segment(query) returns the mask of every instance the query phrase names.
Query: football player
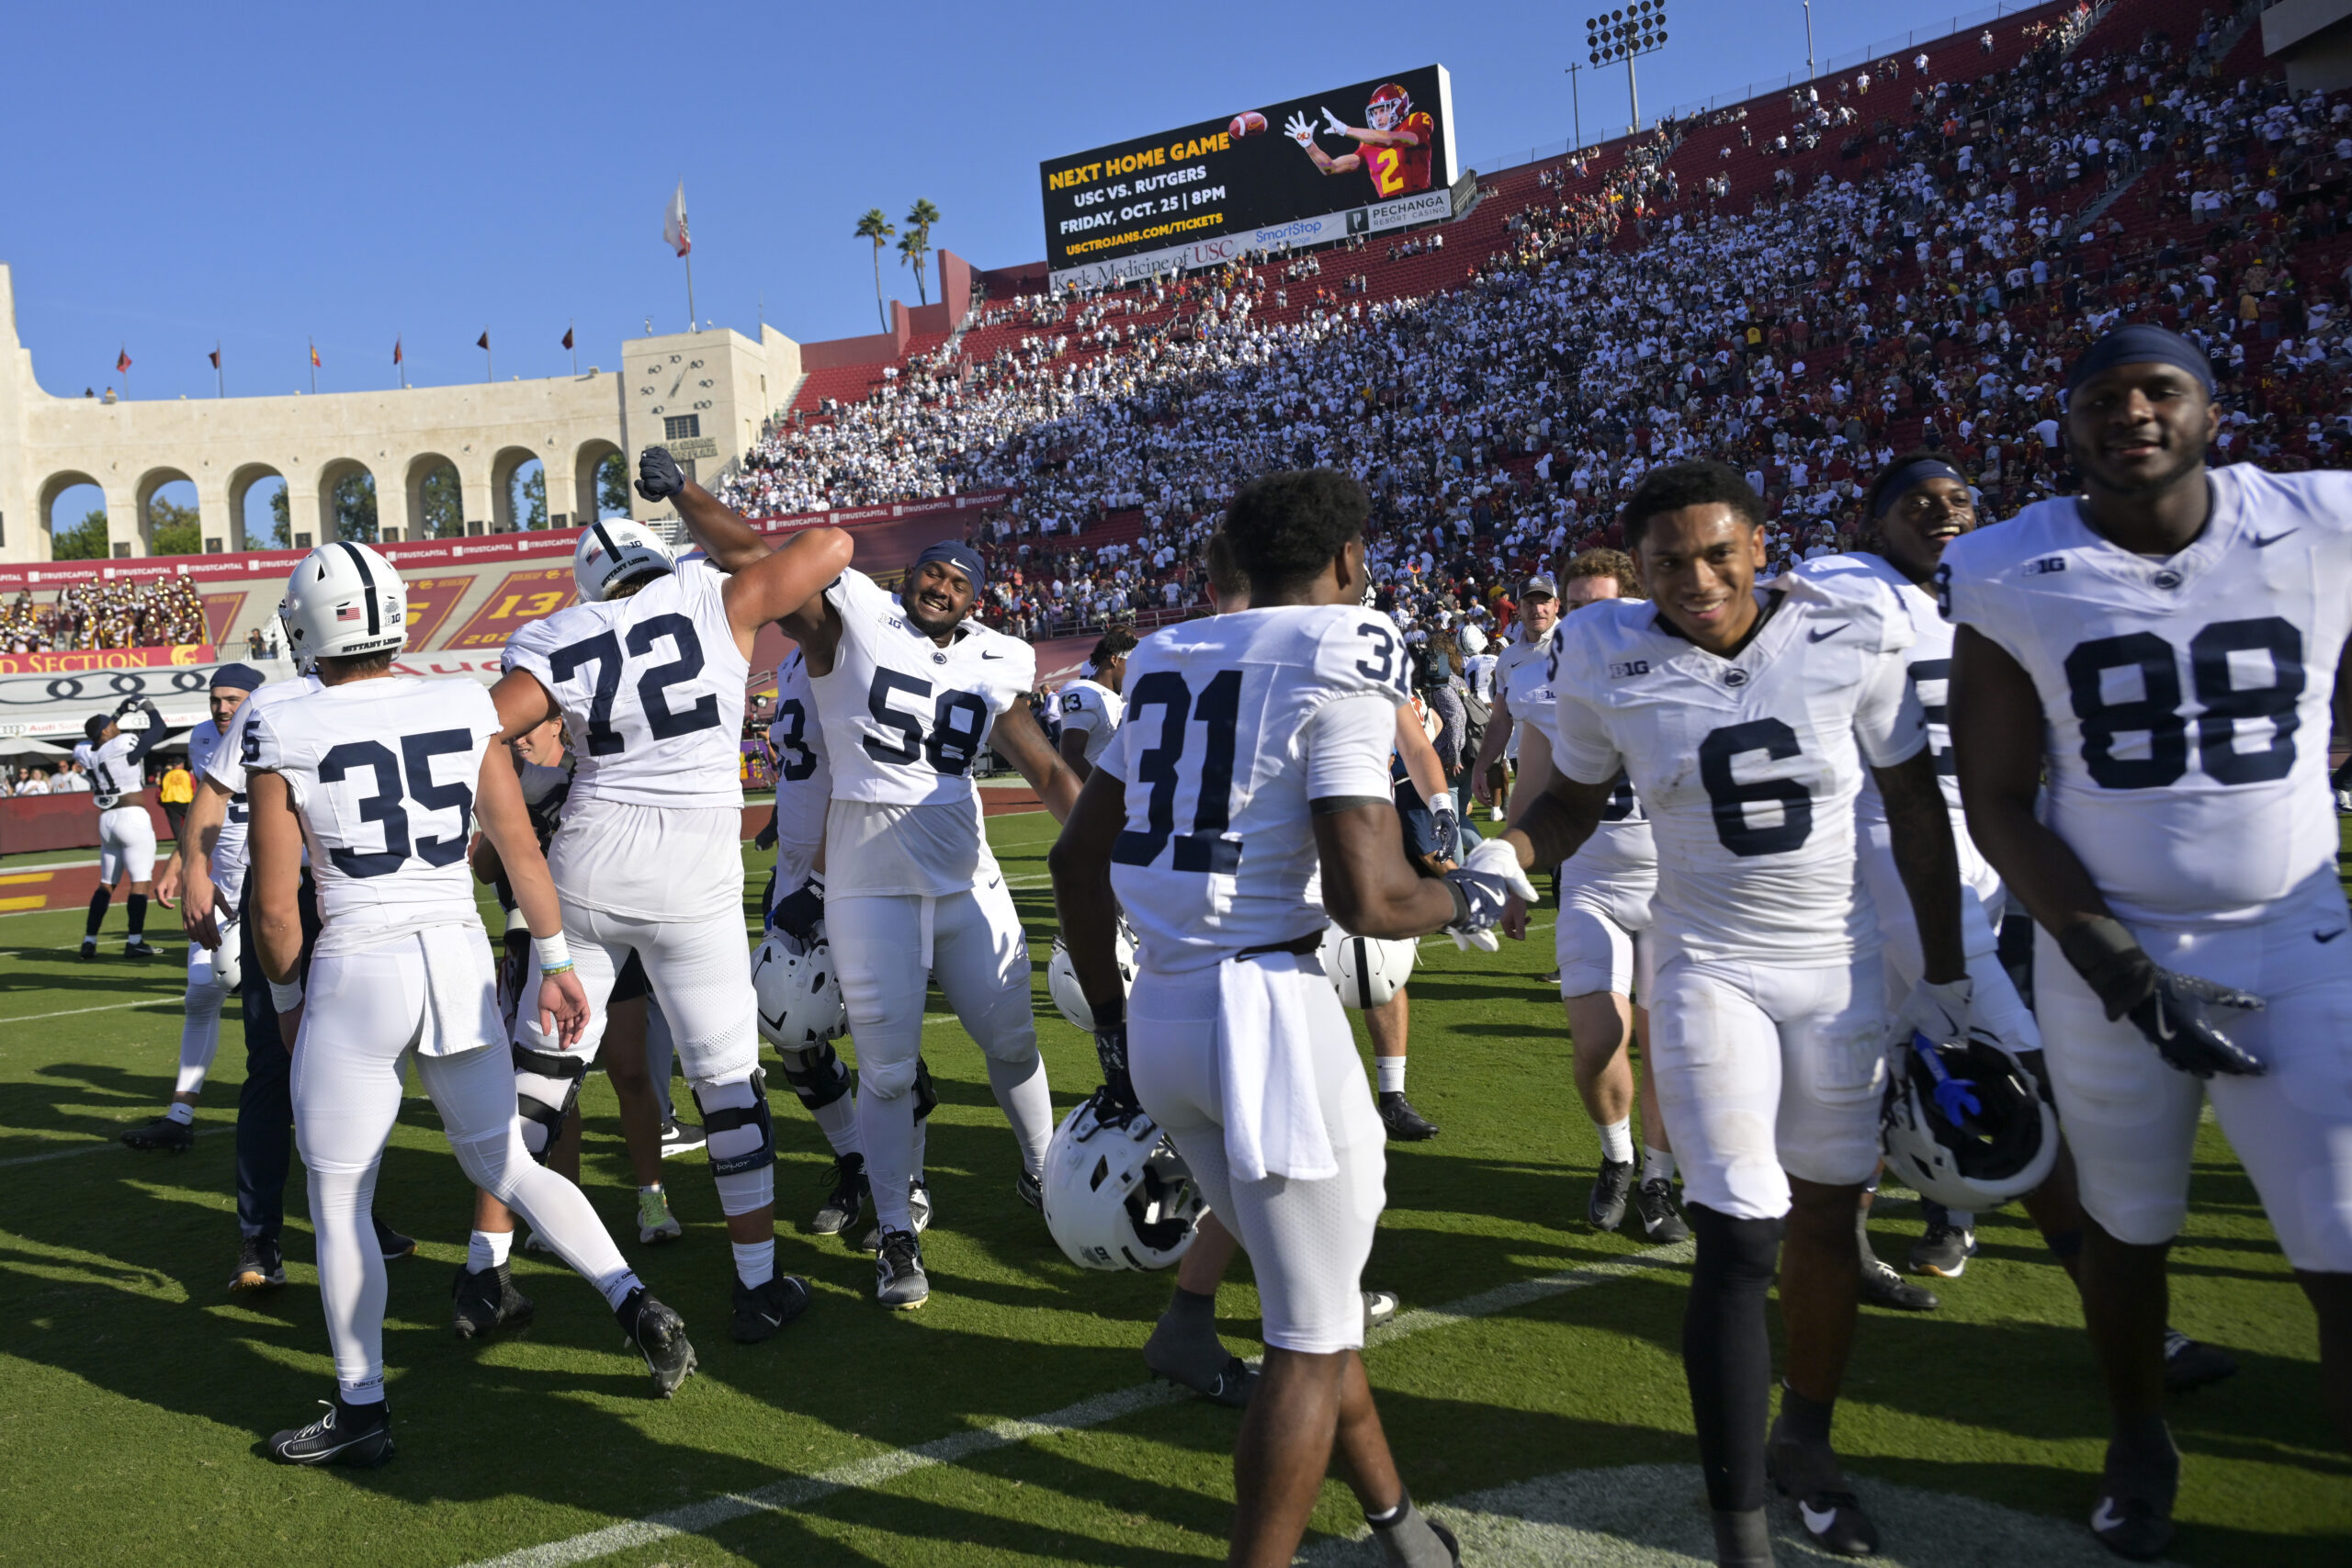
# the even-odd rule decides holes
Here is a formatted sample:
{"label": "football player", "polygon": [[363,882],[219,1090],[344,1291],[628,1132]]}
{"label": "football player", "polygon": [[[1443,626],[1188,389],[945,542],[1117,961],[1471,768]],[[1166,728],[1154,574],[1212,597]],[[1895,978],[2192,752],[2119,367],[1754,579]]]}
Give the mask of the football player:
{"label": "football player", "polygon": [[[753,566],[729,575],[698,559],[673,560],[667,545],[640,525],[611,519],[582,531],[573,564],[582,601],[520,630],[508,645],[509,671],[493,689],[507,736],[517,736],[560,714],[575,743],[576,770],[548,859],[590,1004],[601,1010],[633,954],[661,1003],[705,1128],[709,1164],[734,1252],[733,1335],[745,1344],[769,1338],[808,1308],[808,1284],[775,1269],[773,1213],[774,1145],[741,918],[740,731],[751,648],[756,630],[814,593],[846,564],[848,541],[833,530],[812,530]],[[541,1159],[562,1126],[601,1031],[593,1018],[577,1049],[564,1046],[526,1014],[514,1073],[529,1147]]]}
{"label": "football player", "polygon": [[[236,949],[224,943],[218,953],[191,939],[188,944],[183,1025],[176,1085],[164,1115],[124,1133],[121,1140],[134,1149],[182,1152],[192,1146],[194,1111],[218,1048],[220,1019],[226,998],[239,987]],[[209,682],[207,719],[194,728],[187,738],[190,773],[200,778],[221,742],[237,709],[265,681],[260,671],[241,662],[217,667]],[[241,810],[233,822],[224,824],[209,854],[220,909],[232,918],[243,882],[244,825]],[[155,885],[159,902],[171,908],[180,890],[175,865],[188,834],[184,818],[181,834]]]}
{"label": "football player", "polygon": [[[85,963],[96,958],[97,936],[108,909],[115,883],[127,875],[131,886],[127,904],[126,956],[143,959],[158,955],[142,936],[146,908],[153,887],[156,846],[153,821],[145,808],[144,760],[164,734],[163,719],[152,701],[139,705],[129,698],[116,715],[92,715],[85,722],[86,741],[75,746],[73,759],[88,773],[97,811],[100,839],[99,884],[91,898],[78,958]],[[144,723],[135,729],[125,728],[122,721],[135,711]]]}
{"label": "football player", "polygon": [[[979,554],[965,544],[939,543],[921,552],[895,596],[847,564],[851,541],[837,529],[800,534],[777,555],[824,547],[834,564],[822,587],[779,617],[803,650],[831,766],[834,798],[827,815],[825,921],[858,1055],[857,1119],[877,1222],[877,1301],[895,1310],[920,1308],[930,1294],[910,1210],[925,985],[931,976],[985,1055],[992,1090],[1021,1146],[1015,1190],[1033,1209],[1042,1204],[1041,1171],[1056,1122],[1035,1037],[1026,935],[985,836],[972,771],[990,747],[1020,773],[1057,821],[1065,819],[1079,790],[1076,778],[1047,744],[1025,699],[1035,682],[1033,649],[968,618],[985,581]],[[763,570],[770,549],[734,512],[684,477],[667,452],[656,446],[640,457],[640,493],[675,499],[680,517],[723,570]]]}
{"label": "football player", "polygon": [[[1635,1033],[1650,1038],[1646,1006],[1653,984],[1652,907],[1657,886],[1657,852],[1649,824],[1630,784],[1622,782],[1593,836],[1558,870],[1562,908],[1555,930],[1560,988],[1570,1035],[1576,1087],[1601,1144],[1602,1161],[1588,1200],[1588,1221],[1600,1230],[1615,1231],[1632,1202],[1646,1239],[1657,1245],[1683,1240],[1690,1233],[1675,1203],[1673,1148],[1657,1105],[1654,1072],[1645,1066],[1637,1088],[1645,1133],[1640,1182],[1635,1185],[1631,1116],[1638,1094],[1628,1047]],[[1521,661],[1512,681],[1522,722],[1544,738],[1521,753],[1522,805],[1541,797],[1550,776],[1555,706],[1551,682],[1556,660],[1556,631],[1541,645],[1545,657]],[[1588,549],[1569,563],[1560,601],[1569,615],[1591,604],[1641,597],[1634,561],[1620,550]],[[1507,915],[1506,934],[1524,940],[1526,910],[1522,904]]]}
{"label": "football player", "polygon": [[[1419,1517],[1396,1472],[1363,1369],[1361,1274],[1384,1201],[1385,1138],[1343,1013],[1317,954],[1331,919],[1355,933],[1401,939],[1445,930],[1490,948],[1508,889],[1532,893],[1502,846],[1487,843],[1442,880],[1421,877],[1405,854],[1387,774],[1397,705],[1409,691],[1405,642],[1388,616],[1363,607],[1365,492],[1351,477],[1320,470],[1271,475],[1242,487],[1223,525],[1250,587],[1251,609],[1159,631],[1131,659],[1128,716],[1049,856],[1059,916],[1095,1024],[1102,1066],[1173,1139],[1214,1210],[1249,1249],[1261,1294],[1267,1357],[1236,1448],[1237,1517],[1228,1562],[1268,1568],[1291,1562],[1336,1448],[1386,1562],[1434,1568],[1459,1561],[1452,1537]],[[1111,934],[1120,907],[1137,931],[1139,972],[1130,998],[1123,996]]]}
{"label": "football player", "polygon": [[[393,1457],[381,1342],[387,1291],[382,1260],[362,1225],[412,1059],[440,1115],[452,1151],[474,1182],[519,1210],[603,1295],[666,1397],[695,1368],[680,1320],[645,1291],[576,1187],[531,1162],[523,1144],[492,969],[464,858],[477,814],[536,930],[539,979],[532,1003],[546,1032],[567,1045],[580,1038],[588,1006],[560,933],[560,916],[488,693],[471,680],[395,677],[390,664],[406,638],[406,591],[390,565],[366,547],[342,542],[312,551],[293,572],[282,614],[293,649],[313,663],[320,685],[258,712],[246,727],[253,910],[259,968],[297,1038],[291,1090],[317,1241],[320,1283],[336,1368],[336,1395],[324,1417],[270,1438],[268,1455],[285,1463],[377,1465]],[[306,843],[319,852],[312,868],[321,922],[305,987],[301,959],[312,942],[298,901]]]}
{"label": "football player", "polygon": [[[1453,795],[1445,779],[1442,762],[1424,726],[1419,704],[1408,701],[1396,710],[1390,768],[1391,785],[1407,854],[1430,875],[1438,875],[1456,865],[1461,832]],[[1442,1131],[1413,1106],[1406,1095],[1410,1021],[1409,990],[1400,984],[1387,1002],[1363,1010],[1374,1056],[1377,1087],[1376,1107],[1388,1137],[1402,1142],[1427,1141]]]}
{"label": "football player", "polygon": [[1408,93],[1398,84],[1387,83],[1374,90],[1366,107],[1366,127],[1349,127],[1327,107],[1322,109],[1323,132],[1354,141],[1357,148],[1334,157],[1316,145],[1317,128],[1304,112],[1294,114],[1284,126],[1285,133],[1305,150],[1317,169],[1329,176],[1363,169],[1371,179],[1375,202],[1430,189],[1435,136],[1434,119],[1428,112],[1414,110]]}
{"label": "football player", "polygon": [[1938,581],[1957,632],[1951,724],[1962,792],[1974,840],[2041,928],[2034,987],[2047,1063],[2086,1213],[2080,1289],[2113,1420],[2092,1532],[2120,1556],[2154,1558],[2168,1543],[2180,1462],[2163,1416],[2168,1247],[2184,1221],[2199,1112],[2209,1098],[2319,1319],[2321,1399],[2348,1442],[2352,1436],[2352,956],[2324,743],[2352,611],[2351,482],[2334,473],[2272,475],[2245,464],[2208,470],[2204,455],[2220,422],[2207,358],[2164,328],[2133,324],[2103,336],[2069,370],[2064,436],[2085,490],[1945,546]]}
{"label": "football player", "polygon": [[1099,639],[1089,660],[1089,674],[1062,687],[1055,699],[1061,727],[1056,743],[1059,754],[1081,784],[1119,725],[1122,709],[1121,691],[1127,656],[1136,645],[1136,636],[1129,626],[1114,626]]}
{"label": "football player", "polygon": [[1475,800],[1498,809],[1514,792],[1505,767],[1506,758],[1523,758],[1529,749],[1521,744],[1528,731],[1510,711],[1510,690],[1532,662],[1539,667],[1548,659],[1551,632],[1560,615],[1557,586],[1551,575],[1539,573],[1523,580],[1519,592],[1517,624],[1497,656],[1492,686],[1494,696],[1491,714],[1473,770]]}
{"label": "football player", "polygon": [[[1652,471],[1624,505],[1623,525],[1651,601],[1603,601],[1563,623],[1557,642],[1555,775],[1507,837],[1522,864],[1555,863],[1579,850],[1606,817],[1623,774],[1650,817],[1658,856],[1650,1060],[1685,1180],[1686,1213],[1699,1246],[1684,1328],[1685,1368],[1722,1563],[1769,1564],[1766,1475],[1799,1502],[1805,1529],[1826,1549],[1853,1555],[1876,1550],[1877,1532],[1845,1479],[1830,1441],[1831,1418],[1854,1328],[1860,1281],[1854,1215],[1878,1158],[1878,1121],[1890,1027],[1867,902],[1858,895],[1853,804],[1866,770],[1875,773],[1924,954],[1922,981],[1899,1010],[1896,1026],[1940,1041],[1964,1040],[1972,1009],[1961,936],[1958,863],[1917,695],[1904,674],[1911,622],[1881,584],[1786,577],[1764,592],[1754,584],[1766,561],[1762,502],[1736,472],[1718,463],[1679,463]],[[1766,1436],[1771,1358],[1764,1304],[1778,1263],[1789,1353],[1781,1410]]]}

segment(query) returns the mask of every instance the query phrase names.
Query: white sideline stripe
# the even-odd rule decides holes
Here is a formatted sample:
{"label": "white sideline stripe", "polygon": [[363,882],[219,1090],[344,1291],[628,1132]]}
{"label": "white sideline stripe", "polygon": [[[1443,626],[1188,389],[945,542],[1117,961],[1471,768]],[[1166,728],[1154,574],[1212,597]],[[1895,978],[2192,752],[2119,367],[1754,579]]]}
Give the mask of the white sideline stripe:
{"label": "white sideline stripe", "polygon": [[[0,1159],[0,1168],[41,1163],[86,1155],[119,1146],[119,1138],[110,1137],[79,1144],[67,1148],[40,1154]],[[199,1137],[220,1131],[232,1131],[233,1127],[214,1125],[196,1128],[194,1135]]]}
{"label": "white sideline stripe", "polygon": [[179,997],[162,995],[135,1001],[108,1004],[29,1015],[0,1017],[0,1025],[13,1024],[111,1010],[119,1010],[144,1006],[174,1005],[183,1000]]}
{"label": "white sideline stripe", "polygon": [[[914,1472],[1047,1436],[1093,1427],[1138,1411],[1178,1402],[1191,1395],[1170,1384],[1154,1382],[1100,1395],[1033,1418],[998,1421],[912,1448],[887,1451],[809,1476],[788,1479],[748,1493],[724,1495],[662,1513],[466,1565],[469,1568],[562,1568],[682,1534],[700,1534],[741,1517],[806,1506],[842,1492],[877,1487]],[[1687,1240],[1538,1279],[1517,1281],[1440,1307],[1406,1312],[1370,1337],[1371,1347],[1385,1346],[1410,1335],[1511,1310],[1553,1296],[1688,1261],[1695,1247]]]}

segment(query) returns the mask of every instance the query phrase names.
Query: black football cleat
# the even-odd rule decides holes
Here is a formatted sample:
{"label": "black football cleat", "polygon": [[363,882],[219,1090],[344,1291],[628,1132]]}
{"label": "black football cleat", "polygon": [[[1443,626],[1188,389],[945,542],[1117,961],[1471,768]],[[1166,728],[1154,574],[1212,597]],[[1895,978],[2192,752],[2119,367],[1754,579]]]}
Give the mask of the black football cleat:
{"label": "black football cleat", "polygon": [[1761,1507],[1742,1511],[1716,1511],[1711,1516],[1716,1542],[1716,1568],[1774,1568],[1775,1562],[1767,1511]]}
{"label": "black football cleat", "polygon": [[1227,1407],[1247,1407],[1260,1373],[1229,1352],[1210,1328],[1186,1332],[1173,1323],[1170,1314],[1163,1314],[1144,1347],[1144,1360],[1152,1374]]}
{"label": "black football cleat", "polygon": [[536,1304],[513,1285],[509,1264],[503,1263],[476,1273],[460,1265],[453,1283],[453,1329],[458,1339],[469,1340],[503,1327],[517,1327],[531,1321]]}
{"label": "black football cleat", "polygon": [[678,1315],[640,1286],[632,1291],[614,1314],[624,1330],[628,1344],[639,1351],[651,1374],[654,1392],[666,1400],[697,1369],[697,1359]]}
{"label": "black football cleat", "polygon": [[910,1231],[885,1228],[878,1237],[876,1253],[876,1300],[887,1309],[900,1311],[920,1309],[928,1300],[928,1281],[917,1237]]}
{"label": "black football cleat", "polygon": [[1378,1111],[1389,1140],[1404,1142],[1419,1142],[1438,1136],[1440,1129],[1419,1113],[1401,1091],[1385,1091],[1377,1096]]}
{"label": "black football cleat", "polygon": [[192,1147],[194,1130],[191,1123],[182,1122],[165,1115],[157,1117],[149,1122],[127,1130],[120,1134],[120,1141],[132,1149],[152,1152],[184,1153]]}
{"label": "black football cleat", "polygon": [[1634,1167],[1632,1161],[1613,1161],[1603,1158],[1588,1198],[1588,1220],[1598,1231],[1614,1232],[1623,1220],[1631,1193]]}
{"label": "black football cleat", "polygon": [[1042,1213],[1042,1181],[1039,1176],[1024,1169],[1016,1177],[1016,1195],[1028,1206]]}
{"label": "black football cleat", "polygon": [[2168,1393],[2184,1393],[2228,1378],[2238,1371],[2238,1364],[2229,1353],[2219,1347],[2196,1340],[2176,1329],[2166,1327],[2165,1346],[2164,1380]]}
{"label": "black football cleat", "polygon": [[287,1280],[280,1247],[277,1235],[247,1235],[242,1240],[240,1258],[229,1282],[232,1292],[283,1287]]}
{"label": "black football cleat", "polygon": [[862,1154],[854,1153],[840,1156],[832,1167],[833,1188],[810,1224],[813,1234],[833,1236],[856,1224],[870,1193]]}
{"label": "black football cleat", "polygon": [[95,961],[97,955],[97,948],[96,939],[85,937],[80,945],[77,956],[79,962],[85,963]]}
{"label": "black football cleat", "polygon": [[747,1286],[738,1278],[733,1286],[733,1337],[738,1343],[758,1343],[772,1337],[806,1312],[813,1297],[805,1280],[779,1272],[759,1287]]}
{"label": "black football cleat", "polygon": [[1646,1240],[1655,1245],[1677,1243],[1688,1238],[1690,1233],[1687,1224],[1679,1213],[1671,1179],[1660,1176],[1645,1182],[1636,1190],[1633,1200],[1635,1212]]}
{"label": "black football cleat", "polygon": [[128,958],[143,961],[162,957],[161,951],[146,942],[142,938],[131,938],[125,943],[124,955]]}
{"label": "black football cleat", "polygon": [[387,1263],[413,1255],[417,1250],[417,1244],[414,1239],[394,1229],[371,1213],[371,1221],[381,1257]]}
{"label": "black football cleat", "polygon": [[1767,1473],[1780,1491],[1796,1501],[1801,1520],[1809,1537],[1825,1551],[1846,1556],[1869,1556],[1879,1551],[1879,1534],[1844,1475],[1829,1444],[1801,1441],[1787,1435],[1783,1418],[1776,1418],[1767,1443]]}
{"label": "black football cleat", "polygon": [[1865,1256],[1861,1263],[1861,1303],[1891,1310],[1909,1312],[1932,1312],[1939,1309],[1940,1300],[1933,1292],[1910,1282],[1890,1266],[1873,1256]]}
{"label": "black football cleat", "polygon": [[2108,1450],[2099,1499],[2088,1522],[2092,1534],[2110,1552],[2132,1562],[2155,1561],[2170,1544],[2174,1532],[2171,1516],[2177,1489],[2179,1457],[2177,1449],[2170,1450],[2167,1462],[2132,1462],[2111,1442]]}
{"label": "black football cleat", "polygon": [[327,1406],[327,1414],[305,1427],[279,1431],[267,1439],[267,1455],[277,1462],[312,1466],[339,1465],[365,1468],[382,1465],[393,1458],[394,1447],[386,1401],[359,1405],[345,1404],[339,1397]]}

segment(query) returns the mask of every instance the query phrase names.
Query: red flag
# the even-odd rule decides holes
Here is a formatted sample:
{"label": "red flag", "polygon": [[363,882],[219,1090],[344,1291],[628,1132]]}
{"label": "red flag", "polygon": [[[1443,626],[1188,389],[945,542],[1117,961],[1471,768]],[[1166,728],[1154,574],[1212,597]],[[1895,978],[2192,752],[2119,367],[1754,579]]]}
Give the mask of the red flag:
{"label": "red flag", "polygon": [[392,361],[396,366],[402,363],[402,353],[401,339],[397,335]]}
{"label": "red flag", "polygon": [[132,363],[126,347],[119,350],[116,368],[119,373],[127,372],[131,367]]}
{"label": "red flag", "polygon": [[486,328],[478,341],[477,346],[486,351],[490,349],[490,338]]}
{"label": "red flag", "polygon": [[208,357],[215,370],[220,368],[220,352],[217,349],[209,353]]}
{"label": "red flag", "polygon": [[682,179],[673,197],[664,212],[663,240],[673,247],[678,256],[684,257],[692,250]]}
{"label": "red flag", "polygon": [[572,331],[569,326],[561,343],[561,346],[568,350],[574,347],[574,335]]}
{"label": "red flag", "polygon": [[310,348],[310,364],[314,368],[321,367],[322,362],[313,342]]}

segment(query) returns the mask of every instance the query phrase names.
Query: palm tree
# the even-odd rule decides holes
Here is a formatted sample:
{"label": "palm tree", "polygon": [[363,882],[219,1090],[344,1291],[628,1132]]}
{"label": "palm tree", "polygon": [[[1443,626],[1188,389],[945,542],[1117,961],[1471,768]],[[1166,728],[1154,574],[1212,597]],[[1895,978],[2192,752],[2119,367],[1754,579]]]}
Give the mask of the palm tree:
{"label": "palm tree", "polygon": [[928,199],[917,198],[902,221],[909,225],[910,244],[901,244],[907,264],[913,267],[917,277],[920,301],[927,305],[927,291],[924,262],[932,249],[929,236],[932,227],[941,220],[941,213]]}
{"label": "palm tree", "polygon": [[888,238],[897,232],[878,207],[871,209],[859,220],[854,236],[870,240],[873,245],[877,311],[884,330],[888,330],[888,321],[883,307],[879,271],[879,257]]}
{"label": "palm tree", "polygon": [[900,254],[902,264],[912,268],[918,284],[920,302],[928,304],[923,291],[924,273],[922,259],[924,247],[920,231],[910,231],[902,235],[897,247]]}

